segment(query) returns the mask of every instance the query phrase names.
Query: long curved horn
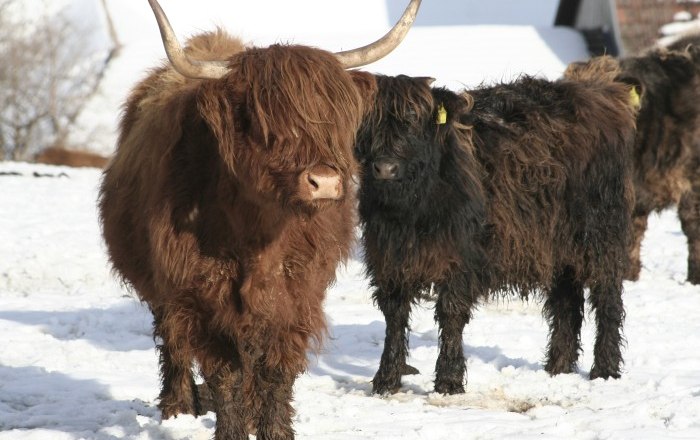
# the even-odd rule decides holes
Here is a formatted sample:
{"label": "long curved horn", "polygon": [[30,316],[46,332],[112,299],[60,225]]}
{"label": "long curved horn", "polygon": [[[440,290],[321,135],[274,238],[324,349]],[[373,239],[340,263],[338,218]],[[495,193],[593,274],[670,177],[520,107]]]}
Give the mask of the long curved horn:
{"label": "long curved horn", "polygon": [[202,61],[190,59],[186,54],[177,39],[170,23],[157,0],[148,0],[156,18],[160,31],[166,53],[174,69],[185,77],[203,79],[217,79],[227,74],[229,70],[226,63],[222,61]]}
{"label": "long curved horn", "polygon": [[414,22],[421,0],[411,0],[404,12],[402,16],[390,31],[381,38],[373,43],[356,49],[339,52],[335,54],[341,63],[345,68],[351,68],[358,67],[372,63],[382,58],[395,49],[404,38]]}

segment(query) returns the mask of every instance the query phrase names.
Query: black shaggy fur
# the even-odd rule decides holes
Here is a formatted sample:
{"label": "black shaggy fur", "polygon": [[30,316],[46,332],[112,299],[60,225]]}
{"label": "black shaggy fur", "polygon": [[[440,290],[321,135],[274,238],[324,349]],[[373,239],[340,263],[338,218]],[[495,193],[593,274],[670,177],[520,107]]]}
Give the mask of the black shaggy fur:
{"label": "black shaggy fur", "polygon": [[[632,196],[629,152],[634,133],[634,112],[629,102],[629,87],[606,80],[550,82],[525,76],[512,84],[502,84],[458,94],[442,88],[431,88],[429,78],[378,76],[378,93],[373,111],[365,120],[357,138],[357,155],[364,169],[360,190],[360,207],[367,272],[375,289],[373,297],[386,318],[386,339],[380,366],[372,383],[375,393],[395,393],[401,386],[401,375],[413,371],[406,363],[410,308],[432,285],[436,294],[435,315],[440,331],[434,390],[450,394],[464,392],[465,365],[461,335],[476,305],[493,294],[514,291],[524,296],[540,291],[545,293],[544,311],[551,329],[545,369],[552,374],[574,372],[580,350],[580,332],[584,308],[584,287],[591,287],[590,301],[596,312],[597,333],[591,377],[620,377],[623,312],[621,292],[631,228]],[[446,124],[435,123],[441,106],[447,110]]]}

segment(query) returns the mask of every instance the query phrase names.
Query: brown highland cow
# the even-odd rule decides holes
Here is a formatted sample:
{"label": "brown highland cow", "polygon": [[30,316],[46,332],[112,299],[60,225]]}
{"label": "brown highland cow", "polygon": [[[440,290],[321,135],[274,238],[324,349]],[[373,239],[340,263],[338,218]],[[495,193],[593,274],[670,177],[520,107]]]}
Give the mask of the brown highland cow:
{"label": "brown highland cow", "polygon": [[[667,48],[654,48],[641,55],[620,60],[621,72],[611,72],[612,76],[625,81],[636,80],[640,99],[640,108],[637,120],[637,131],[633,156],[634,182],[636,201],[634,212],[634,238],[630,252],[631,266],[626,278],[637,281],[641,268],[640,249],[649,214],[676,205],[683,230],[687,238],[688,250],[687,279],[694,284],[700,284],[700,45],[700,36],[688,36],[677,41]],[[568,67],[566,76],[578,75],[577,70],[578,62]]]}
{"label": "brown highland cow", "polygon": [[357,169],[352,150],[356,131],[376,87],[372,75],[345,69],[373,62],[393,50],[408,30],[421,1],[412,0],[400,22],[384,38],[370,46],[336,54],[304,46],[274,45],[264,48],[245,48],[240,41],[220,31],[194,36],[182,50],[158,2],[149,0],[157,19],[171,63],[154,70],[133,89],[125,105],[116,152],[103,177],[99,202],[100,218],[110,259],[116,272],[150,308],[154,316],[154,334],[159,340],[162,386],[159,405],[164,419],[180,413],[200,414],[201,408],[192,372],[195,363],[205,379],[217,417],[215,439],[245,439],[254,431],[260,440],[293,438],[291,401],[294,378],[306,369],[306,351],[320,343],[326,330],[322,302],[339,262],[346,258],[353,235],[355,201],[350,182]]}
{"label": "brown highland cow", "polygon": [[589,287],[597,330],[590,378],[614,378],[620,376],[623,316],[622,284],[631,232],[632,189],[630,152],[634,134],[635,112],[630,100],[630,87],[602,76],[594,79],[550,81],[525,76],[516,81],[457,93],[441,88],[431,88],[431,79],[377,76],[378,89],[373,110],[365,119],[358,135],[356,152],[364,170],[359,195],[367,271],[375,290],[372,296],[386,318],[386,338],[380,366],[373,380],[374,393],[393,393],[401,387],[401,376],[416,371],[406,364],[409,318],[412,305],[432,289],[436,299],[435,318],[439,325],[439,351],[435,371],[435,392],[454,394],[464,392],[465,367],[462,333],[478,304],[496,294],[514,291],[525,297],[538,292],[545,296],[544,312],[551,326],[545,368],[550,374],[575,372],[581,346],[580,334],[584,309],[584,288]]}

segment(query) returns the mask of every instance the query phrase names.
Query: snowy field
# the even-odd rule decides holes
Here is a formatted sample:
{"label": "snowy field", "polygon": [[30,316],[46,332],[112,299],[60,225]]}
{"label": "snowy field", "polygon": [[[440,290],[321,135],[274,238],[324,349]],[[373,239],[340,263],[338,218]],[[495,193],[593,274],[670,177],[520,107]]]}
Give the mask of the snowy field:
{"label": "snowy field", "polygon": [[[371,395],[371,382],[382,352],[384,325],[381,313],[372,305],[361,262],[353,259],[340,271],[337,285],[328,292],[327,307],[331,335],[321,355],[312,359],[310,371],[295,383],[295,426],[299,439],[353,440],[358,439],[629,439],[700,438],[700,305],[700,287],[685,284],[685,240],[674,211],[652,216],[643,248],[644,268],[639,282],[625,284],[627,361],[622,379],[609,381],[586,379],[592,360],[593,327],[588,322],[583,331],[584,353],[579,374],[549,377],[541,367],[547,331],[537,302],[506,301],[483,306],[465,332],[465,352],[468,357],[468,393],[449,397],[432,393],[432,374],[437,354],[437,333],[429,305],[413,313],[409,362],[421,371],[421,375],[405,377],[402,392],[386,398]],[[214,413],[196,419],[187,415],[161,422],[155,399],[159,391],[157,358],[152,339],[149,313],[110,277],[96,219],[95,202],[100,174],[98,170],[81,170],[14,163],[0,163],[0,173],[16,172],[21,174],[0,176],[0,203],[4,214],[0,218],[0,334],[4,335],[0,358],[0,439],[60,440],[65,439],[207,439],[213,435]],[[61,177],[34,177],[34,173],[55,175]]]}
{"label": "snowy field", "polygon": [[[385,329],[382,314],[373,306],[361,262],[353,259],[339,271],[337,284],[329,291],[326,305],[331,335],[320,355],[312,357],[310,370],[296,381],[294,426],[299,439],[317,440],[400,439],[699,439],[700,431],[700,287],[685,283],[687,252],[675,211],[653,215],[642,249],[643,267],[640,282],[625,283],[626,339],[624,375],[620,380],[588,380],[594,329],[589,319],[583,327],[583,353],[578,374],[549,377],[542,368],[547,331],[539,302],[502,301],[482,306],[466,330],[464,351],[468,357],[468,393],[456,397],[433,394],[433,371],[437,353],[437,333],[429,303],[413,312],[409,360],[422,374],[405,377],[401,393],[388,397],[372,396],[370,381],[379,365]],[[126,439],[155,440],[212,438],[215,422],[213,412],[196,419],[187,415],[162,422],[156,404],[160,385],[149,312],[111,276],[98,226],[95,203],[101,172],[93,169],[74,169],[6,162],[0,164],[0,335],[0,440]],[[402,73],[437,76],[439,84],[456,87],[509,78],[523,72],[556,78],[567,62],[586,56],[583,42],[571,31],[524,25],[519,22],[446,25],[431,21],[412,30],[404,44],[392,55],[366,69],[389,74]],[[110,149],[119,103],[146,67],[154,64],[163,53],[146,1],[110,1],[126,44],[124,55],[108,75],[104,91],[82,123],[104,125],[105,131],[97,138],[99,148]],[[302,32],[287,37],[333,50],[367,42],[383,29],[393,8],[375,8],[382,18],[353,33],[346,24],[363,17],[344,13],[338,36],[332,36],[333,24],[314,27],[309,16]],[[237,2],[163,0],[163,6],[182,35],[234,20]],[[268,27],[254,37],[265,44],[279,38]],[[246,23],[249,34],[256,28],[244,9],[235,20]],[[367,9],[382,2],[362,0]]]}

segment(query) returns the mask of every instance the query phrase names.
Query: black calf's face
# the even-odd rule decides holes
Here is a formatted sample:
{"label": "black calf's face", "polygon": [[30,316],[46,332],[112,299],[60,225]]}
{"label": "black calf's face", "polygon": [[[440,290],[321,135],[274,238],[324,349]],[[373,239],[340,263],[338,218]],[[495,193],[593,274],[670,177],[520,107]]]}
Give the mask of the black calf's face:
{"label": "black calf's face", "polygon": [[363,204],[371,203],[376,205],[398,209],[415,209],[419,201],[435,192],[440,180],[440,169],[443,153],[437,134],[438,130],[437,111],[440,103],[436,103],[430,85],[432,80],[428,78],[413,78],[405,76],[393,77],[378,76],[378,91],[374,107],[366,117],[356,139],[356,153],[362,168],[361,198]]}

